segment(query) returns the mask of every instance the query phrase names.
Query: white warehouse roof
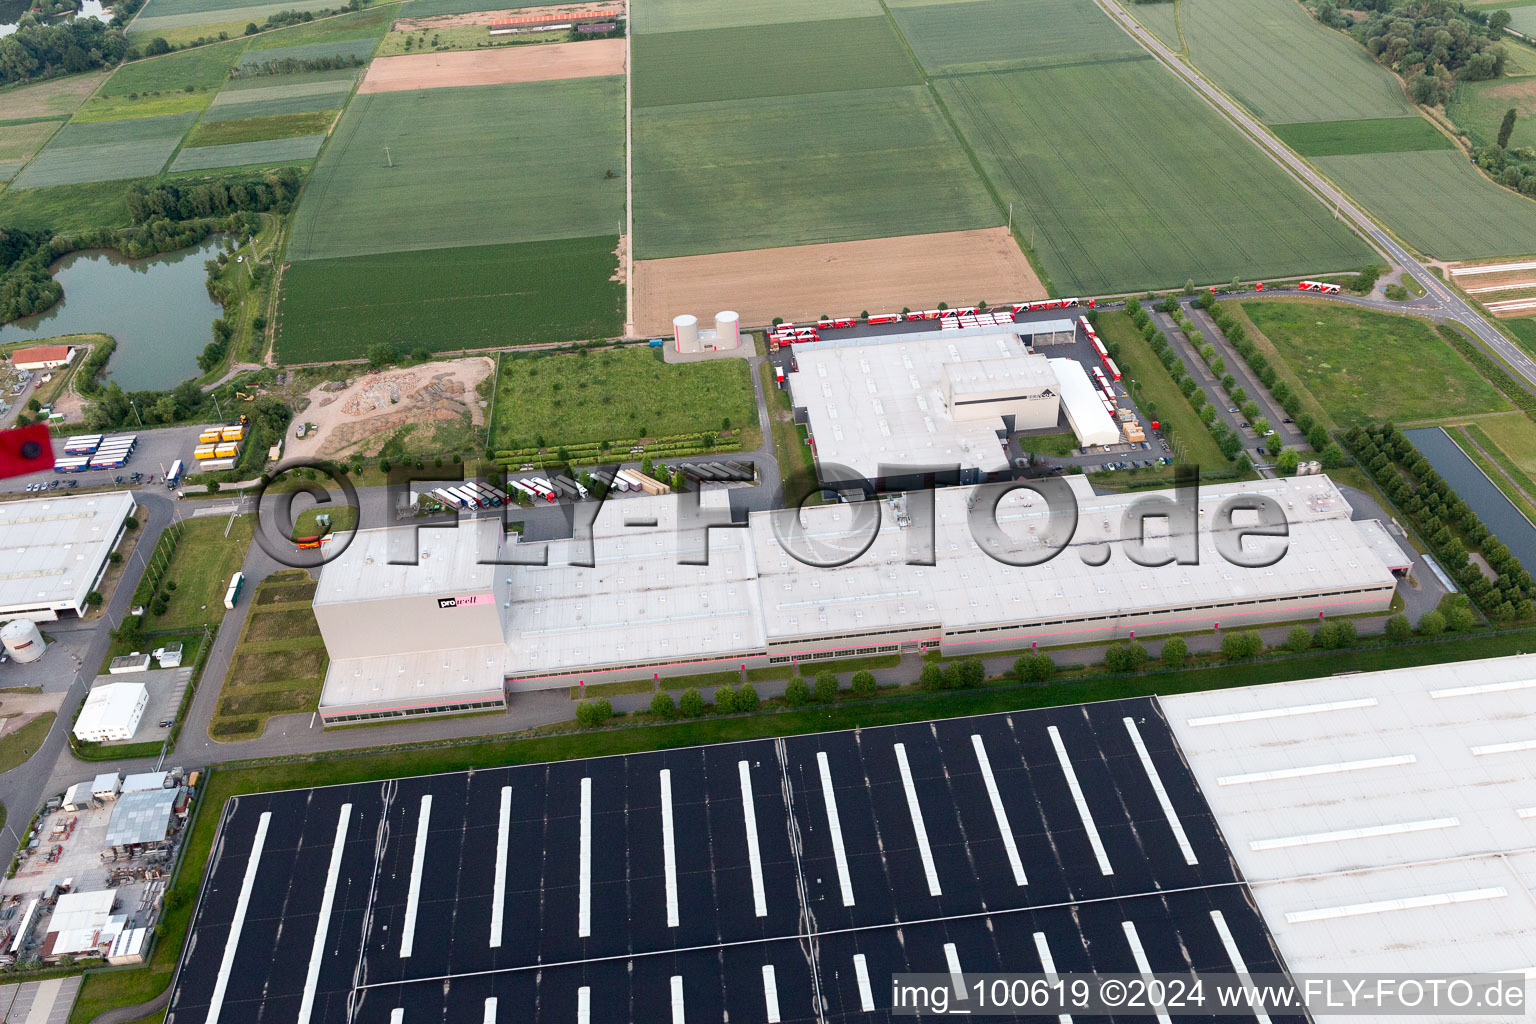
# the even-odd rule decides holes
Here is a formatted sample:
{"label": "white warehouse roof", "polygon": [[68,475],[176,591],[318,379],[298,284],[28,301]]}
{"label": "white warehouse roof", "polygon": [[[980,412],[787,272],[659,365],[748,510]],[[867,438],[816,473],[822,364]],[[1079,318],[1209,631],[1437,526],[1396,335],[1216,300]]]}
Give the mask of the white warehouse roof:
{"label": "white warehouse roof", "polygon": [[491,589],[498,569],[508,568],[495,565],[498,522],[488,519],[468,521],[455,528],[413,528],[407,524],[396,528],[357,531],[343,552],[324,567],[313,601],[315,605],[437,595],[452,592]]}
{"label": "white warehouse roof", "polygon": [[1432,974],[1515,971],[1536,974],[1536,720],[1536,656],[1521,656],[1161,697],[1170,724],[1290,968],[1298,973],[1365,972]]}
{"label": "white warehouse roof", "polygon": [[1120,429],[1104,406],[1102,393],[1092,382],[1080,363],[1075,359],[1057,358],[1048,360],[1058,382],[1060,399],[1067,421],[1083,446],[1115,444],[1120,438]]}
{"label": "white warehouse roof", "polygon": [[26,613],[29,618],[55,617],[58,611],[78,611],[102,571],[123,524],[135,507],[132,494],[116,492],[68,497],[49,497],[0,503],[0,621]]}
{"label": "white warehouse roof", "polygon": [[123,733],[131,735],[137,727],[147,696],[147,688],[141,683],[116,682],[99,685],[90,690],[73,727],[76,737],[91,738],[102,734]]}

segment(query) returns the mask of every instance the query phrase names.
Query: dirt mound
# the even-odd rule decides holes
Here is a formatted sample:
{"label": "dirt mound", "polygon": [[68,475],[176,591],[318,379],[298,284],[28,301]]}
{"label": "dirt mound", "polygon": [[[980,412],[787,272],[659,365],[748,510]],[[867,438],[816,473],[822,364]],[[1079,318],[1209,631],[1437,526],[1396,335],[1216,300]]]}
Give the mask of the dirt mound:
{"label": "dirt mound", "polygon": [[493,370],[494,362],[481,356],[467,359],[429,363],[407,369],[368,374],[339,387],[333,382],[319,385],[310,392],[310,402],[300,419],[313,425],[302,439],[290,439],[290,456],[325,457],[375,454],[394,432],[407,425],[457,421],[469,414],[471,425],[484,425],[486,415],[475,389]]}

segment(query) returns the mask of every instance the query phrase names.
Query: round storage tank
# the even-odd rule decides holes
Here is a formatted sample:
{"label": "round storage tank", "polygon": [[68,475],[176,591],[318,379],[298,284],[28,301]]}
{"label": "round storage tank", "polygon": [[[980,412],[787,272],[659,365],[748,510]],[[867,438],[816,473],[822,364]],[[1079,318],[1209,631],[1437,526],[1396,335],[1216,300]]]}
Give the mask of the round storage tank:
{"label": "round storage tank", "polygon": [[41,658],[47,646],[36,624],[31,620],[23,618],[11,620],[0,626],[0,639],[6,652],[18,663],[27,663],[34,662]]}
{"label": "round storage tank", "polygon": [[719,350],[731,350],[739,347],[739,315],[733,311],[721,311],[716,314],[715,321],[716,336],[715,343],[715,348]]}
{"label": "round storage tank", "polygon": [[682,314],[675,317],[673,321],[676,352],[697,352],[699,348],[698,325],[698,318],[690,314]]}

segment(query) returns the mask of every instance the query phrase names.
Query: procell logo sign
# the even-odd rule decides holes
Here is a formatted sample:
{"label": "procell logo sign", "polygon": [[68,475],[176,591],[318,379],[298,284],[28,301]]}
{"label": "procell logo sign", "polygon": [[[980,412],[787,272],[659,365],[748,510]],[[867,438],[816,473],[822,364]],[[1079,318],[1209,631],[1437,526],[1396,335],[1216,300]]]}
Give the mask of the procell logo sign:
{"label": "procell logo sign", "polygon": [[478,594],[474,595],[438,598],[438,605],[439,609],[448,609],[466,606],[494,603],[494,596],[490,594]]}

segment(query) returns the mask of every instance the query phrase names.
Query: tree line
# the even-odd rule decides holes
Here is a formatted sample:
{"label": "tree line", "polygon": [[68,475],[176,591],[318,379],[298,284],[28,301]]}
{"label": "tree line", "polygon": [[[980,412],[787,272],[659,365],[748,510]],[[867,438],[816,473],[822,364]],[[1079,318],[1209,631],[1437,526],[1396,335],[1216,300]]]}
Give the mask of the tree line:
{"label": "tree line", "polygon": [[1348,6],[1369,12],[1358,24],[1332,0],[1317,0],[1312,12],[1323,23],[1346,30],[1379,62],[1405,78],[1415,102],[1425,105],[1442,105],[1449,97],[1457,81],[1477,81],[1497,78],[1503,73],[1506,56],[1505,48],[1495,45],[1510,22],[1510,14],[1505,10],[1488,11],[1465,7],[1459,0],[1358,0]]}
{"label": "tree line", "polygon": [[126,36],[121,28],[90,18],[80,18],[54,24],[39,23],[30,13],[23,16],[16,31],[0,39],[0,85],[41,80],[116,65],[127,50]]}
{"label": "tree line", "polygon": [[337,55],[309,58],[287,58],[242,64],[231,69],[230,78],[243,78],[301,73],[302,72],[337,70],[363,66],[367,61],[355,55]]}

